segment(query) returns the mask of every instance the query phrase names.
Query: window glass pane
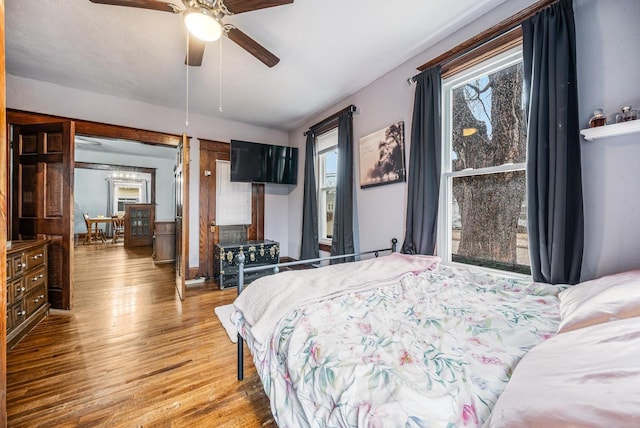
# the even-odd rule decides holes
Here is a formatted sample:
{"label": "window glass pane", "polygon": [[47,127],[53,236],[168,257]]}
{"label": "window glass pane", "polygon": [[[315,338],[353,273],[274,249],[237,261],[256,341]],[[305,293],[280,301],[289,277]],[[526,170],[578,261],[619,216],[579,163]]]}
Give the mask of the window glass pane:
{"label": "window glass pane", "polygon": [[527,232],[525,186],[525,171],[510,172],[479,175],[453,178],[453,197],[451,225],[452,247],[452,260],[524,273],[530,273],[530,268]]}
{"label": "window glass pane", "polygon": [[337,183],[337,150],[333,150],[322,155],[320,155],[324,157],[324,168],[321,187],[335,187]]}
{"label": "window glass pane", "polygon": [[319,239],[326,242],[331,240],[333,233],[333,224],[335,204],[335,188],[337,184],[337,168],[338,158],[337,145],[338,129],[336,127],[316,137],[316,147],[318,162],[318,217],[319,223],[318,227],[319,235]]}
{"label": "window glass pane", "polygon": [[334,187],[325,191],[325,215],[324,219],[325,223],[326,238],[332,238],[333,232],[334,217],[335,199],[336,193]]}
{"label": "window glass pane", "polygon": [[452,144],[451,151],[452,171],[459,171],[471,168],[476,169],[497,166],[509,163],[525,163],[526,149],[525,125],[522,95],[523,74],[521,62],[516,64],[478,77],[451,90]]}

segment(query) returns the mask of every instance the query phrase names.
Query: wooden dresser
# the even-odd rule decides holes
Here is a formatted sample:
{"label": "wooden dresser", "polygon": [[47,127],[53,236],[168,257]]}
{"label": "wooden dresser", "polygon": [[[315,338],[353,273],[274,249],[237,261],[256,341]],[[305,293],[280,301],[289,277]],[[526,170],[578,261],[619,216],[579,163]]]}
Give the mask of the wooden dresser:
{"label": "wooden dresser", "polygon": [[47,267],[47,250],[48,240],[35,240],[33,241],[11,241],[11,248],[7,248],[6,265],[7,281],[6,285],[7,317],[7,349],[11,348],[46,316],[50,306],[47,299],[48,272]]}

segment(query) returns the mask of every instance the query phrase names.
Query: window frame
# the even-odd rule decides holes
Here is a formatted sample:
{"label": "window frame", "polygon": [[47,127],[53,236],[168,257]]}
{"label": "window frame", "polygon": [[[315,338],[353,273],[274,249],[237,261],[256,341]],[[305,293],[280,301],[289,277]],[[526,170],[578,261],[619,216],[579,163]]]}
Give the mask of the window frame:
{"label": "window frame", "polygon": [[[324,177],[325,169],[322,155],[334,150],[337,152],[338,140],[338,125],[337,124],[326,127],[319,131],[315,137],[316,155],[315,163],[316,169],[316,192],[318,211],[318,238],[319,246],[322,251],[330,251],[332,243],[332,237],[327,236],[325,226],[326,220],[326,199],[324,196],[326,191],[332,189],[336,189],[337,185],[337,170],[336,173],[336,186],[324,186]],[[319,139],[330,134],[335,134],[335,144],[325,147],[320,148]]]}
{"label": "window frame", "polygon": [[453,90],[477,78],[518,63],[523,61],[522,44],[517,45],[488,58],[473,66],[462,70],[442,80],[442,107],[441,163],[440,187],[437,225],[438,229],[436,240],[436,253],[447,263],[477,268],[491,272],[529,278],[531,276],[522,273],[452,261],[452,249],[453,179],[459,177],[465,177],[519,171],[525,171],[525,181],[526,179],[526,161],[519,163],[509,163],[496,166],[477,169],[466,169],[459,171],[452,170],[452,100],[451,94]]}

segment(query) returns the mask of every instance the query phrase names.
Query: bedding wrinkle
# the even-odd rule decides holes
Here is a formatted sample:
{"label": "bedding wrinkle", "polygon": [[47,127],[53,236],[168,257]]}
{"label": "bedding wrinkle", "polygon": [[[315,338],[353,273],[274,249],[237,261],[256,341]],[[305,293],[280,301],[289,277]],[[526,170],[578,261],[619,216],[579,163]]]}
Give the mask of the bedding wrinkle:
{"label": "bedding wrinkle", "polygon": [[399,280],[401,277],[432,269],[439,263],[440,259],[433,256],[393,254],[351,263],[332,265],[316,269],[289,271],[257,279],[248,286],[234,302],[237,309],[242,312],[244,320],[249,324],[254,340],[260,343],[265,343],[277,322],[291,310],[308,303],[318,301],[350,292],[382,286]]}

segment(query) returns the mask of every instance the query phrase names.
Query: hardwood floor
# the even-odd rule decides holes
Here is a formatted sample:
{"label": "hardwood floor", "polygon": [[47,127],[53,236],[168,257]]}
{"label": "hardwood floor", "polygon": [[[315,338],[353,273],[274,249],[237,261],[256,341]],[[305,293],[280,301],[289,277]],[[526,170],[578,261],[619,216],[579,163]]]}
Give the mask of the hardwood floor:
{"label": "hardwood floor", "polygon": [[186,299],[181,303],[176,295],[172,265],[153,265],[150,248],[132,250],[107,244],[103,245],[80,245],[76,247],[74,308],[71,312],[54,311],[7,354],[7,411],[9,427],[72,427],[76,426],[141,427],[185,426],[192,427],[275,427],[268,401],[247,350],[245,350],[245,381],[236,381],[236,345],[231,343],[214,313],[214,307],[233,302],[236,289],[221,291],[209,284],[187,289]]}

